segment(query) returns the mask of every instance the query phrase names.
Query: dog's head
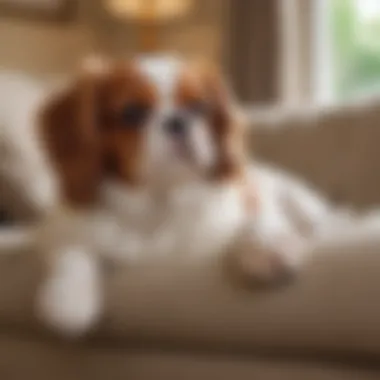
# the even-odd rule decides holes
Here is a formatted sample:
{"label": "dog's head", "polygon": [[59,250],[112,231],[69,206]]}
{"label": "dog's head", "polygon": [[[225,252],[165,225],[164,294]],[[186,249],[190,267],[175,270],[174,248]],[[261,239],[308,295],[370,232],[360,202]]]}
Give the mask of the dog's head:
{"label": "dog's head", "polygon": [[85,64],[78,76],[65,90],[49,99],[44,106],[41,114],[42,136],[59,178],[64,198],[73,204],[82,205],[89,204],[96,199],[100,184],[109,179],[130,186],[174,186],[180,182],[199,180],[212,181],[232,179],[240,174],[243,163],[243,132],[241,124],[237,121],[235,109],[229,93],[219,74],[206,65],[188,64],[180,61],[149,58],[140,58],[126,62],[92,62]]}

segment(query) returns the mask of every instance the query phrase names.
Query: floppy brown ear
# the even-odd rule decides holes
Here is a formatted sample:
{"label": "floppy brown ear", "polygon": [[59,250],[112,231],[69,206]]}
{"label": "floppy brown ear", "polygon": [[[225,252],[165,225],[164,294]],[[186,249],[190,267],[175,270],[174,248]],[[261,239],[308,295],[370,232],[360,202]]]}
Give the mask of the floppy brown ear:
{"label": "floppy brown ear", "polygon": [[209,64],[203,65],[203,73],[206,86],[211,100],[212,112],[212,125],[215,138],[219,147],[219,158],[217,167],[215,169],[214,175],[218,178],[229,178],[241,175],[245,164],[244,124],[233,95],[223,76],[216,66]]}
{"label": "floppy brown ear", "polygon": [[40,114],[42,139],[46,146],[48,154],[58,174],[62,198],[73,206],[85,206],[95,201],[102,173],[102,163],[101,150],[97,120],[96,106],[98,93],[99,77],[92,72],[81,74],[78,79],[63,92],[48,99]]}

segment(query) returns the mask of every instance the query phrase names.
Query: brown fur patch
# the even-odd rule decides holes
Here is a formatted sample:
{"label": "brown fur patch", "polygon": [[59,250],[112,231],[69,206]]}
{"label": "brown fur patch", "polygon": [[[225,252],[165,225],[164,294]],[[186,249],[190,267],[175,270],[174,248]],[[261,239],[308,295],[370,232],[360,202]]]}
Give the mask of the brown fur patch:
{"label": "brown fur patch", "polygon": [[208,118],[212,132],[218,147],[218,163],[211,175],[215,178],[220,179],[241,178],[245,163],[244,131],[241,124],[238,120],[231,95],[219,72],[214,66],[203,63],[196,63],[188,68],[183,74],[178,85],[177,94],[179,103],[186,106],[193,102],[205,102],[209,108]]}
{"label": "brown fur patch", "polygon": [[71,204],[83,206],[92,204],[96,199],[100,182],[106,173],[132,184],[138,182],[139,153],[142,141],[142,130],[137,125],[125,128],[122,118],[125,107],[132,103],[152,107],[155,100],[155,95],[153,89],[134,67],[123,62],[110,67],[100,73],[88,72],[81,73],[76,81],[63,93],[49,100],[42,111],[41,116],[42,137],[58,173],[61,184],[63,198]]}
{"label": "brown fur patch", "polygon": [[101,115],[103,122],[105,155],[108,165],[108,169],[111,174],[131,184],[135,184],[139,182],[139,166],[143,133],[141,126],[137,125],[130,125],[126,129],[123,124],[122,113],[126,106],[131,105],[137,105],[152,109],[154,106],[156,95],[153,88],[147,80],[140,74],[136,68],[132,66],[126,68],[125,64],[117,68],[106,78],[102,92],[103,96],[101,100],[103,114]]}

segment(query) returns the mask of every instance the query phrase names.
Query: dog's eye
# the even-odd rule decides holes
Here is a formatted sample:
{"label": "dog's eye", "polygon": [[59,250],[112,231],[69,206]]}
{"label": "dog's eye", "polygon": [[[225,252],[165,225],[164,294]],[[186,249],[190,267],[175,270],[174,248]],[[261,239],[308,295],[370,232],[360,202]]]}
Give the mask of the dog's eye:
{"label": "dog's eye", "polygon": [[195,100],[188,104],[187,109],[192,115],[199,116],[205,116],[208,114],[209,110],[209,105],[206,101],[200,100]]}
{"label": "dog's eye", "polygon": [[126,127],[131,127],[131,128],[140,126],[146,122],[148,118],[150,113],[150,109],[147,105],[139,104],[130,104],[125,106],[120,115],[122,125]]}

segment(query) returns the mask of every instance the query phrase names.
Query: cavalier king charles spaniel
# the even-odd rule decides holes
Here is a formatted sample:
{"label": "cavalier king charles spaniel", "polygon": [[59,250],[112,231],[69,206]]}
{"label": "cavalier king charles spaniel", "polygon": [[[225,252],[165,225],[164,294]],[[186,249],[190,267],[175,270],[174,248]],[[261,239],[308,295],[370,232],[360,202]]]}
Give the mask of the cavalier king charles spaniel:
{"label": "cavalier king charles spaniel", "polygon": [[[73,81],[47,100],[41,110],[41,136],[59,184],[60,200],[43,224],[40,233],[47,271],[38,293],[36,304],[38,314],[49,326],[69,335],[82,334],[92,327],[102,313],[102,261],[105,257],[115,262],[135,263],[161,256],[173,258],[230,257],[242,275],[262,283],[279,283],[296,271],[303,257],[302,241],[271,207],[265,191],[255,184],[255,167],[249,164],[245,146],[244,128],[233,99],[220,75],[207,65],[190,64],[179,59],[163,59],[143,56],[123,62],[94,61],[86,64]],[[225,256],[227,250],[234,253]]]}

